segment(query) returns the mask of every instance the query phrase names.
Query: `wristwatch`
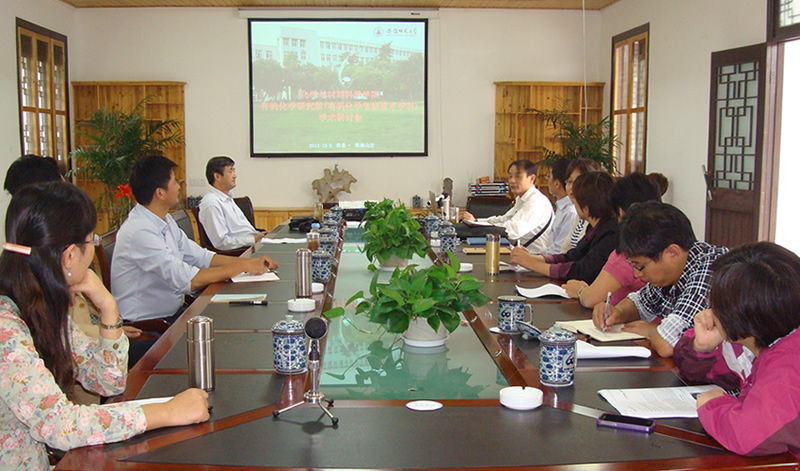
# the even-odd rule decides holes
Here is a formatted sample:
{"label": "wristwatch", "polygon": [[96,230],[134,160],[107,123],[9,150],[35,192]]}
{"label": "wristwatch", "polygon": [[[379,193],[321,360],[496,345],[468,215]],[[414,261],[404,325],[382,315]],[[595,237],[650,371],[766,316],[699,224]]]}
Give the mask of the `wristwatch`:
{"label": "wristwatch", "polygon": [[98,323],[100,327],[107,330],[113,330],[120,329],[123,325],[123,319],[120,317],[118,317],[118,321],[114,324],[110,325],[108,324],[104,324],[102,321]]}

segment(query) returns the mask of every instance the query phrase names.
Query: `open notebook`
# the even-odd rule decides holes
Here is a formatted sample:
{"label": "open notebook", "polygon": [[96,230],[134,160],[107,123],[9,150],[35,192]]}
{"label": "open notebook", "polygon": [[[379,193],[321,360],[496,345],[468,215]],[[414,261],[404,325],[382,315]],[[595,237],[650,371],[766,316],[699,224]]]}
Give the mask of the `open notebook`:
{"label": "open notebook", "polygon": [[592,319],[587,320],[571,321],[557,321],[556,324],[569,331],[586,335],[597,341],[604,342],[627,340],[632,340],[643,339],[643,336],[630,332],[622,332],[622,324],[613,326],[611,330],[605,332],[595,327]]}

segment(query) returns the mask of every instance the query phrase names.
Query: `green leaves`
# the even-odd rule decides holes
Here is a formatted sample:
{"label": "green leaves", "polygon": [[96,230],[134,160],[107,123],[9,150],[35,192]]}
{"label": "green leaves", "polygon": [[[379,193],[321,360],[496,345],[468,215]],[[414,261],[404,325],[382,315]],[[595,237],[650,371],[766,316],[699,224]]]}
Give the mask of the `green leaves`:
{"label": "green leaves", "polygon": [[366,203],[367,209],[364,218],[365,232],[363,238],[365,242],[363,251],[370,261],[385,262],[393,255],[405,260],[412,258],[414,254],[424,256],[427,252],[429,247],[424,237],[420,232],[420,225],[402,204],[396,208],[392,208],[392,200],[385,199],[380,203]]}
{"label": "green leaves", "polygon": [[[395,270],[387,283],[377,283],[378,273],[373,277],[370,288],[370,296],[362,300],[356,308],[356,314],[366,314],[372,322],[381,324],[390,333],[403,333],[408,327],[410,320],[423,317],[435,331],[441,323],[450,333],[454,331],[460,323],[459,313],[472,307],[484,306],[490,298],[479,291],[483,284],[468,274],[458,274],[455,268],[445,263],[421,269],[414,265]],[[358,292],[349,299],[348,304],[363,298],[363,292]],[[456,259],[451,253],[451,262]]]}
{"label": "green leaves", "polygon": [[615,164],[612,149],[619,146],[620,142],[612,132],[610,117],[606,117],[598,123],[590,123],[579,125],[576,117],[567,113],[562,103],[562,110],[545,110],[529,109],[525,111],[536,113],[542,120],[554,129],[556,139],[560,140],[562,149],[560,153],[542,146],[544,158],[540,162],[550,166],[557,160],[563,158],[569,159],[588,158],[595,161],[611,173],[615,175]]}
{"label": "green leaves", "polygon": [[131,113],[127,114],[120,111],[104,108],[96,110],[89,121],[77,123],[77,133],[87,138],[92,143],[77,149],[70,154],[76,166],[69,172],[70,176],[79,175],[85,178],[102,182],[106,187],[102,196],[95,202],[99,212],[110,214],[112,226],[117,227],[127,214],[131,204],[121,204],[114,196],[119,190],[119,185],[127,184],[133,164],[138,160],[149,155],[161,154],[164,149],[183,143],[181,123],[173,120],[157,121],[145,119],[142,113],[148,97],[138,103]]}

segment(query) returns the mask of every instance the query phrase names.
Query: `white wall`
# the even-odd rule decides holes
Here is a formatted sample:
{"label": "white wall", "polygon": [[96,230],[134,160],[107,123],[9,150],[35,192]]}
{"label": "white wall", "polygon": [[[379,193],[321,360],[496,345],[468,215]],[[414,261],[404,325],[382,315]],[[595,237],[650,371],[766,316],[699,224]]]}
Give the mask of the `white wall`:
{"label": "white wall", "polygon": [[[0,0],[0,65],[0,110],[3,110],[0,122],[0,172],[3,176],[0,180],[4,180],[5,170],[20,154],[19,102],[18,97],[16,38],[16,18],[18,17],[42,27],[70,36],[73,30],[73,15],[74,9],[61,2],[54,0]],[[5,215],[10,197],[4,190],[0,190],[0,227],[4,227]],[[4,240],[4,230],[0,230],[0,240]],[[72,47],[68,37],[68,48]]]}
{"label": "white wall", "polygon": [[[692,222],[697,237],[703,240],[705,229],[705,187],[700,167],[707,162],[709,97],[710,83],[710,57],[713,52],[764,42],[766,38],[766,0],[623,0],[602,11],[602,42],[609,51],[612,37],[646,23],[650,23],[648,119],[647,128],[647,172],[662,172],[671,181],[667,200],[684,211]],[[603,64],[602,76],[610,83],[610,56]]]}
{"label": "white wall", "polygon": [[[322,175],[323,169],[337,164],[358,178],[349,199],[392,197],[410,203],[411,196],[439,190],[443,176],[454,178],[457,204],[463,204],[467,181],[492,173],[494,120],[494,80],[579,81],[583,79],[582,13],[578,11],[444,9],[431,28],[431,76],[430,91],[430,157],[423,158],[249,159],[246,23],[233,8],[205,8],[73,9],[55,0],[0,0],[4,8],[0,57],[5,65],[0,73],[0,104],[6,110],[0,130],[0,163],[4,168],[19,154],[15,64],[14,16],[18,16],[69,36],[70,76],[72,81],[109,80],[173,80],[186,82],[186,123],[188,180],[203,179],[203,169],[208,157],[222,152],[235,157],[240,177],[236,194],[252,196],[256,206],[283,207],[310,206],[315,197],[309,183]],[[710,52],[761,42],[765,38],[766,0],[622,0],[599,12],[587,12],[587,80],[610,83],[610,37],[650,22],[650,79],[647,154],[647,170],[663,172],[672,182],[668,199],[685,211],[692,221],[699,238],[703,237],[705,206],[703,181],[699,169],[706,159]],[[205,186],[191,186],[188,193],[198,195],[205,191]]]}
{"label": "white wall", "polygon": [[[409,204],[414,194],[427,195],[429,190],[440,191],[443,177],[454,178],[457,204],[465,202],[467,181],[493,172],[494,80],[545,80],[580,81],[583,76],[580,12],[513,10],[442,10],[430,30],[431,57],[429,158],[371,158],[249,159],[247,48],[247,22],[239,18],[235,9],[128,9],[76,10],[77,32],[70,38],[71,80],[174,80],[186,82],[187,179],[202,179],[207,158],[222,152],[235,158],[239,176],[236,194],[252,196],[255,206],[283,207],[310,206],[315,198],[310,181],[323,176],[323,169],[338,164],[359,179],[345,199],[398,198]],[[599,11],[586,14],[591,44],[595,48],[599,32]],[[592,50],[588,80],[600,81],[598,51]],[[206,191],[205,185],[189,187],[189,193],[199,195]]]}

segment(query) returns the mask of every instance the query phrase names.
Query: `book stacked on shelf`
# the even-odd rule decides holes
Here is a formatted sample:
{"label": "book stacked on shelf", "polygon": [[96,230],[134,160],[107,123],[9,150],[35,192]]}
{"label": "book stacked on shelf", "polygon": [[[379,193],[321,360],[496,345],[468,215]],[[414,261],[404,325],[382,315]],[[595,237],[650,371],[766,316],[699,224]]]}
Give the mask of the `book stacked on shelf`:
{"label": "book stacked on shelf", "polygon": [[505,196],[508,192],[508,184],[504,182],[494,182],[488,183],[469,184],[469,192],[471,196]]}

